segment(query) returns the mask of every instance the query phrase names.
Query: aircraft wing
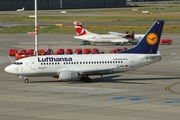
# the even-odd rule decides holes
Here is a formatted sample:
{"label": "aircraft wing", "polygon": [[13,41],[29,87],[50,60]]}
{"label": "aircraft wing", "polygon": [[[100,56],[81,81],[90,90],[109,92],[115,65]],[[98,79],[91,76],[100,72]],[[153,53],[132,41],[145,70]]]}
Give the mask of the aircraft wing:
{"label": "aircraft wing", "polygon": [[95,69],[81,70],[80,69],[79,74],[93,75],[101,75],[111,73],[113,73],[110,71],[116,69],[114,68],[104,68],[100,69]]}

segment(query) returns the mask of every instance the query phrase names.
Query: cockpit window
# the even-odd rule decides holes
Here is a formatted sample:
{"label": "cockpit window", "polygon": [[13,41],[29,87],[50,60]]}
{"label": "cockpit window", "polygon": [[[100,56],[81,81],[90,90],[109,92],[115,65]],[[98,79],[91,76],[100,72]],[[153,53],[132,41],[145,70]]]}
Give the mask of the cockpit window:
{"label": "cockpit window", "polygon": [[14,62],[13,64],[19,65],[23,64],[23,62]]}

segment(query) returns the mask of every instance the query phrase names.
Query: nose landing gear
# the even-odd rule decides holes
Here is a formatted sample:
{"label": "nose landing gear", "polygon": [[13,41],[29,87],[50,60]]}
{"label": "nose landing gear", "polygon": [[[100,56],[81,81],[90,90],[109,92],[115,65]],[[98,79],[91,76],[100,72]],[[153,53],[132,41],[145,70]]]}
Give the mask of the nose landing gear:
{"label": "nose landing gear", "polygon": [[92,81],[90,77],[86,76],[85,77],[81,77],[80,80],[82,81],[86,81],[84,82],[90,83]]}

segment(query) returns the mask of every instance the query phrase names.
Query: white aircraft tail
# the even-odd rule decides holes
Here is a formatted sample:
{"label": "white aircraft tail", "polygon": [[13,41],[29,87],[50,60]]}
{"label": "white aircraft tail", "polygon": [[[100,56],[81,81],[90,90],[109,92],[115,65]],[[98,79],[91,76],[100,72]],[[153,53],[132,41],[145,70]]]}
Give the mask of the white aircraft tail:
{"label": "white aircraft tail", "polygon": [[94,35],[92,34],[97,35],[95,33],[89,32],[89,31],[85,29],[81,23],[82,22],[74,22],[75,29],[78,36],[89,35]]}
{"label": "white aircraft tail", "polygon": [[20,12],[24,11],[25,7],[21,8],[23,9],[17,9],[16,11]]}

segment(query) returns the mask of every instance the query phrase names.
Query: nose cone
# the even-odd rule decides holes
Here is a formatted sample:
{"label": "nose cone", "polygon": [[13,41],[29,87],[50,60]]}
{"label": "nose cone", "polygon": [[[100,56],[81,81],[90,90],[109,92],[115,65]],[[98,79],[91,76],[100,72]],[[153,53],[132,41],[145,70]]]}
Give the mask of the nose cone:
{"label": "nose cone", "polygon": [[4,69],[7,73],[11,73],[11,71],[12,71],[10,66],[8,66]]}

